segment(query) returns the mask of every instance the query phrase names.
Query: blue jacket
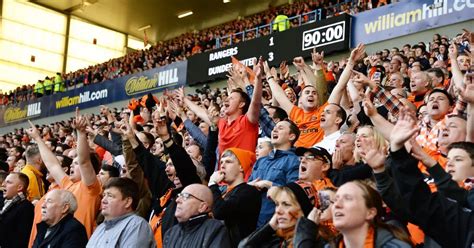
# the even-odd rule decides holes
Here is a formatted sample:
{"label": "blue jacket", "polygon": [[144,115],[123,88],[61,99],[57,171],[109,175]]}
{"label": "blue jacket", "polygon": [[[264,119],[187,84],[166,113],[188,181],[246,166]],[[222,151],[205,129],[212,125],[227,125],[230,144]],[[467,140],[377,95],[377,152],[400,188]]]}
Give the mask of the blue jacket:
{"label": "blue jacket", "polygon": [[[262,180],[267,180],[272,182],[274,186],[281,186],[298,180],[299,172],[299,158],[294,152],[294,148],[286,151],[280,150],[273,150],[268,156],[258,159],[255,164],[251,175],[249,179],[249,182],[258,178]],[[271,218],[274,212],[275,206],[273,202],[266,197],[266,192],[262,192],[261,196],[262,198],[262,205],[258,221],[257,226],[260,227],[267,223]]]}

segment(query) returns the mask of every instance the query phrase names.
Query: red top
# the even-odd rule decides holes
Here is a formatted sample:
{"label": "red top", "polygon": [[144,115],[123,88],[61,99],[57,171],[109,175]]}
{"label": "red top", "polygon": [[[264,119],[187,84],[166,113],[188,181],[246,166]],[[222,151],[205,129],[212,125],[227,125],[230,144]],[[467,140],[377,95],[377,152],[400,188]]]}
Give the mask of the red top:
{"label": "red top", "polygon": [[248,119],[246,115],[240,115],[237,119],[233,121],[229,124],[226,117],[219,120],[218,124],[219,132],[219,157],[226,149],[231,148],[238,148],[254,152],[256,148],[258,136],[258,123],[252,124]]}

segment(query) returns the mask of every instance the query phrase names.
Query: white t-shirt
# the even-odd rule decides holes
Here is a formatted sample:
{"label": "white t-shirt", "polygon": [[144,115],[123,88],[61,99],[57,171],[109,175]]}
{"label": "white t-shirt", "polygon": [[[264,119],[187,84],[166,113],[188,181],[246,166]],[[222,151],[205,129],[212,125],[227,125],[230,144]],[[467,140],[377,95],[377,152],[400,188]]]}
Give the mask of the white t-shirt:
{"label": "white t-shirt", "polygon": [[334,153],[335,149],[336,142],[338,138],[343,134],[339,130],[327,136],[324,136],[323,140],[322,140],[318,143],[317,143],[313,146],[317,146],[325,148],[331,155]]}

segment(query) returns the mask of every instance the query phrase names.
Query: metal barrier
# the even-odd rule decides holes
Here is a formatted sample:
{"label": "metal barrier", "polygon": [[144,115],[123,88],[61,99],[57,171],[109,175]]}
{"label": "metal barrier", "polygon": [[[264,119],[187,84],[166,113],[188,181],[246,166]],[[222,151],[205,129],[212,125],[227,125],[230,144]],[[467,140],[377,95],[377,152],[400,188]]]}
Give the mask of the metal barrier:
{"label": "metal barrier", "polygon": [[[260,31],[269,28],[269,33],[273,33],[273,25],[277,25],[282,22],[291,22],[296,19],[298,20],[298,26],[308,23],[310,23],[321,20],[322,9],[318,9],[313,11],[294,16],[287,19],[276,22],[272,22],[268,24],[260,26],[240,32],[216,38],[216,48],[221,48],[221,41],[229,40],[229,45],[233,45],[234,38],[241,38],[241,42],[246,40],[246,35],[250,33],[255,32],[255,38],[260,37]],[[307,18],[307,21],[303,20]],[[291,25],[287,28],[291,28]]]}

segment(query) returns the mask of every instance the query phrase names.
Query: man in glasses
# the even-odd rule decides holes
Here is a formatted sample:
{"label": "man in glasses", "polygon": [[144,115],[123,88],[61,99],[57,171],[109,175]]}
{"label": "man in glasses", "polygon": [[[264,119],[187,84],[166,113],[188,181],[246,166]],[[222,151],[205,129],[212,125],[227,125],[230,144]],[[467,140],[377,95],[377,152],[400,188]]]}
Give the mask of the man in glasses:
{"label": "man in glasses", "polygon": [[221,221],[210,218],[209,213],[211,212],[213,203],[213,196],[211,190],[207,187],[201,184],[191,184],[183,189],[176,199],[177,206],[176,207],[175,216],[179,223],[167,231],[163,240],[163,247],[230,247],[230,243],[228,231]]}
{"label": "man in glasses", "polygon": [[327,150],[321,147],[316,146],[312,148],[298,147],[296,150],[296,155],[298,155],[300,159],[299,172],[299,180],[307,182],[312,183],[318,191],[323,189],[327,187],[334,187],[331,180],[327,176],[328,172],[332,165],[331,156]]}

